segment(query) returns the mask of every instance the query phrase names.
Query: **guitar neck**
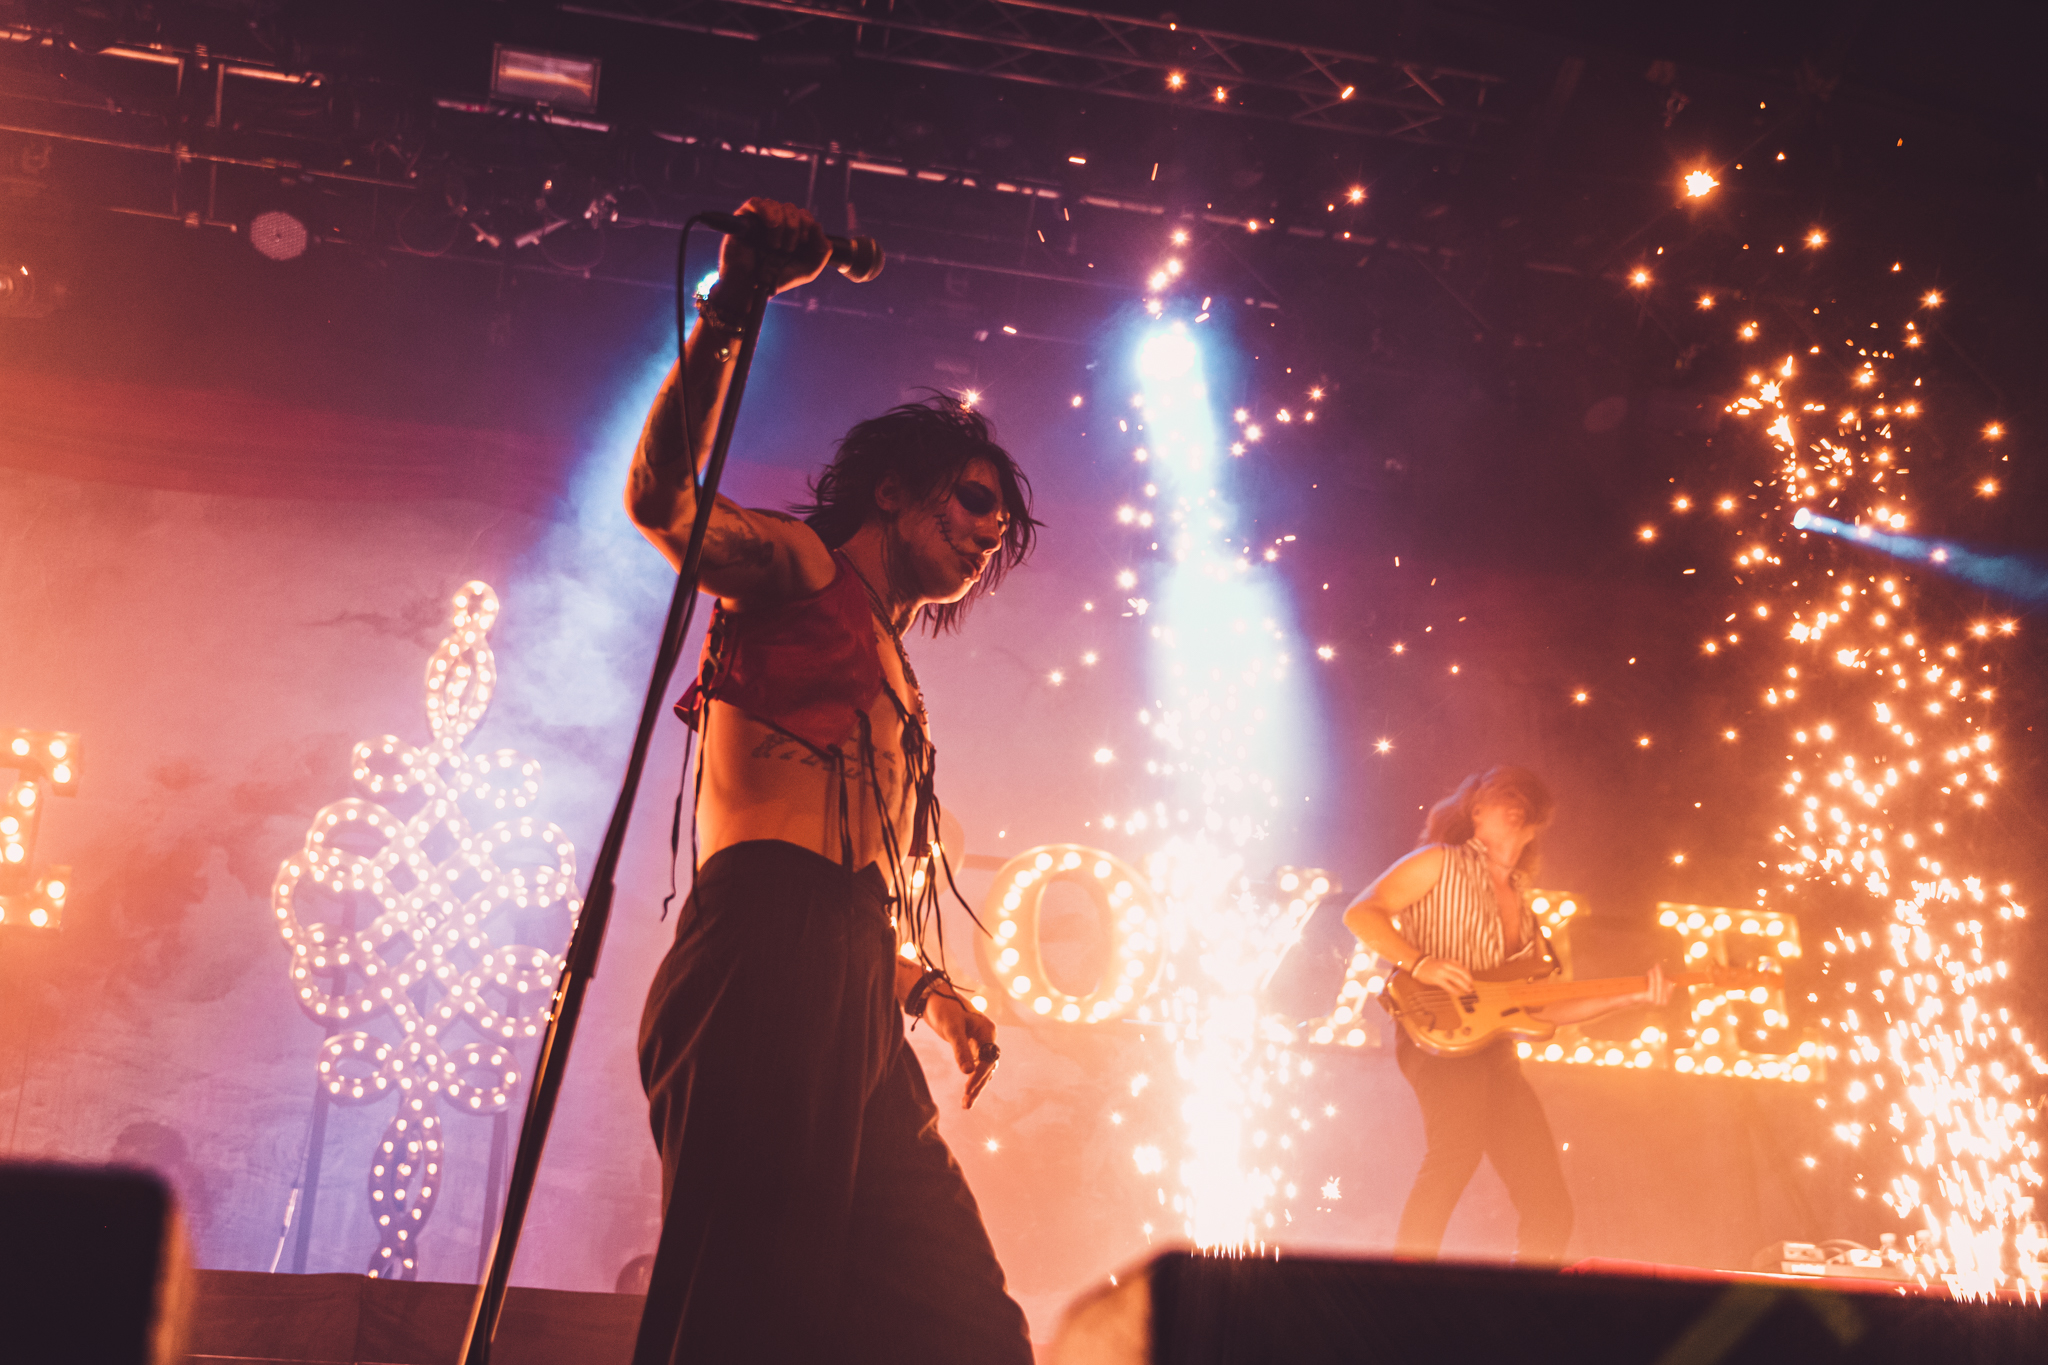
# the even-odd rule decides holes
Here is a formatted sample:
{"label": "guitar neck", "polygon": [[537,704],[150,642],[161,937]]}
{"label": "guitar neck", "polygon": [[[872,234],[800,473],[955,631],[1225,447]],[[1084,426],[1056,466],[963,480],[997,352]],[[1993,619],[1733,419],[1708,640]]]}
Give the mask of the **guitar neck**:
{"label": "guitar neck", "polygon": [[[1647,976],[1637,976],[1574,981],[1540,981],[1506,984],[1505,991],[1514,1001],[1535,1005],[1571,1000],[1635,994],[1648,988]],[[1713,983],[1710,974],[1697,972],[1670,974],[1666,979],[1675,987],[1682,988]]]}

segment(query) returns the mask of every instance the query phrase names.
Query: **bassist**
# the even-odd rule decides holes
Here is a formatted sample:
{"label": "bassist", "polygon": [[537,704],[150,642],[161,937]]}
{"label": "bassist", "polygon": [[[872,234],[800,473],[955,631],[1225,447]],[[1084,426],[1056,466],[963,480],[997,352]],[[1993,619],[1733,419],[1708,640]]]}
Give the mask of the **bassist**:
{"label": "bassist", "polygon": [[[1550,970],[1547,950],[1527,902],[1541,834],[1555,804],[1544,782],[1524,768],[1502,766],[1468,777],[1429,813],[1421,846],[1388,868],[1347,910],[1343,920],[1367,948],[1422,983],[1458,995],[1474,990],[1473,972],[1524,963],[1531,978]],[[1517,1259],[1526,1263],[1560,1260],[1571,1229],[1573,1212],[1553,1137],[1539,1101],[1523,1076],[1512,1041],[1505,1038],[1464,1056],[1433,1056],[1396,1029],[1396,1062],[1416,1093],[1424,1124],[1427,1151],[1402,1213],[1396,1239],[1399,1255],[1434,1258],[1455,1207],[1483,1155],[1493,1163],[1519,1215]],[[1643,992],[1558,1002],[1536,1011],[1547,1024],[1578,1023],[1633,1004],[1664,1004],[1672,990],[1658,966],[1651,965]]]}

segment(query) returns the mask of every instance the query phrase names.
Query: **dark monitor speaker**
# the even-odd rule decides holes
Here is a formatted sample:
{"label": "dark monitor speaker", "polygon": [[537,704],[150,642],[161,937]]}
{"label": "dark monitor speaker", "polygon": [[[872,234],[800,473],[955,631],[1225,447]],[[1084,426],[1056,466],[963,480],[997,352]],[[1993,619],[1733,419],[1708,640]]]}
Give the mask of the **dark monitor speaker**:
{"label": "dark monitor speaker", "polygon": [[1050,1365],[1564,1365],[1933,1365],[1937,1362],[2001,1365],[2048,1361],[2048,1311],[2038,1302],[1966,1303],[1920,1293],[1823,1288],[1789,1277],[1684,1278],[1406,1262],[1212,1256],[1168,1253],[1081,1300],[1069,1312],[1051,1351]]}
{"label": "dark monitor speaker", "polygon": [[189,1279],[184,1241],[173,1195],[159,1177],[136,1169],[0,1162],[0,1359],[15,1365],[168,1365],[183,1360],[183,1330],[189,1314]]}

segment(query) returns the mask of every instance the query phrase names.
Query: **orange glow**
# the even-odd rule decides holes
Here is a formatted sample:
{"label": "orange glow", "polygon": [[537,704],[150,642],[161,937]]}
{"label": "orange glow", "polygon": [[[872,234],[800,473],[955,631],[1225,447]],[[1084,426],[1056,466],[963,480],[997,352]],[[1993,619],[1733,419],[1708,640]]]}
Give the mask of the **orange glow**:
{"label": "orange glow", "polygon": [[1720,184],[1712,174],[1704,170],[1695,170],[1684,177],[1685,191],[1688,197],[1703,198]]}
{"label": "orange glow", "polygon": [[1166,79],[1167,87],[1171,90],[1180,91],[1185,85],[1185,75],[1178,71],[1168,72]]}

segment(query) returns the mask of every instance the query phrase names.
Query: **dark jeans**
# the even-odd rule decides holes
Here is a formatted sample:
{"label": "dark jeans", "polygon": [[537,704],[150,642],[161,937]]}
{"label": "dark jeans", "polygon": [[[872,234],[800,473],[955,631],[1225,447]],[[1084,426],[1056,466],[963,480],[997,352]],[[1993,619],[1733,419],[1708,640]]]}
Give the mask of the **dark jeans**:
{"label": "dark jeans", "polygon": [[937,1130],[937,1113],[894,1000],[895,945],[882,878],[872,866],[857,875],[792,844],[761,840],[722,849],[703,866],[680,916],[676,941],[654,978],[641,1025],[640,1060],[663,1170],[664,1221],[635,1354],[636,1365],[738,1365],[742,1362],[886,1361],[934,1365],[1028,1365],[1033,1357],[1022,1312],[1009,1296],[974,1200]]}
{"label": "dark jeans", "polygon": [[1465,1057],[1438,1057],[1421,1050],[1401,1031],[1396,1042],[1396,1062],[1418,1096],[1428,1148],[1402,1213],[1397,1233],[1397,1251],[1403,1255],[1435,1257],[1454,1209],[1483,1155],[1492,1162],[1518,1213],[1517,1260],[1547,1262],[1561,1259],[1572,1228],[1573,1213],[1554,1139],[1538,1099],[1524,1077],[1512,1043],[1503,1041]]}

